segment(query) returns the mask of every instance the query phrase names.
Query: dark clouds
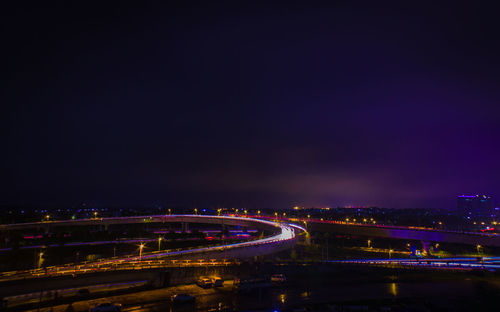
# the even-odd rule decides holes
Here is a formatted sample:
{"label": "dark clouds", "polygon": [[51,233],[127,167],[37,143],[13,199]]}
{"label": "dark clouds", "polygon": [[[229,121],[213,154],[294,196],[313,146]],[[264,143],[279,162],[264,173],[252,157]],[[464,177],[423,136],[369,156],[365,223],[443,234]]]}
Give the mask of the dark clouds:
{"label": "dark clouds", "polygon": [[94,7],[70,4],[65,7],[17,7],[4,10],[6,64],[2,118],[3,139],[1,197],[2,203],[151,203],[271,207],[287,207],[295,204],[332,206],[349,204],[400,207],[453,207],[455,194],[483,192],[498,195],[500,118],[498,82],[500,45],[495,37],[498,24],[491,8],[399,3],[388,6],[317,2],[293,6],[221,5],[210,4],[126,7],[122,5]]}

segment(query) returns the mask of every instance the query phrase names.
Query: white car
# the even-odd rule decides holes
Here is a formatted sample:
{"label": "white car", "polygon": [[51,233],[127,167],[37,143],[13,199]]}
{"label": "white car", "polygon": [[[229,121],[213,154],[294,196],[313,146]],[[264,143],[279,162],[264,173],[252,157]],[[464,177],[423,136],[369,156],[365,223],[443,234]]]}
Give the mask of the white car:
{"label": "white car", "polygon": [[101,303],[94,307],[95,308],[90,309],[90,312],[120,312],[122,307],[121,304],[103,303]]}

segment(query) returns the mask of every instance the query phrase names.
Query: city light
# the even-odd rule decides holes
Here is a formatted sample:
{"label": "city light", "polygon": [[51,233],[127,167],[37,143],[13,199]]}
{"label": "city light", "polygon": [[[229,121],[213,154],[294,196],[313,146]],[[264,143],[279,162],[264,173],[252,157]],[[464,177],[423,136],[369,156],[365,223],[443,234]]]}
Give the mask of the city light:
{"label": "city light", "polygon": [[140,260],[142,259],[142,252],[145,245],[142,243],[141,243],[139,247],[140,247],[139,261]]}
{"label": "city light", "polygon": [[98,2],[75,5],[68,1],[33,6],[22,1],[6,1],[2,45],[6,60],[2,118],[2,194],[0,206],[0,311],[66,312],[149,311],[274,311],[279,312],[348,311],[493,311],[500,308],[500,43],[495,38],[500,25],[495,2],[396,1],[392,3],[340,1],[264,2],[232,1],[224,5],[215,1]]}
{"label": "city light", "polygon": [[286,301],[286,294],[280,294],[280,301],[283,305]]}
{"label": "city light", "polygon": [[43,257],[44,253],[42,250],[39,254],[38,264],[38,268],[40,268],[41,267],[44,260]]}

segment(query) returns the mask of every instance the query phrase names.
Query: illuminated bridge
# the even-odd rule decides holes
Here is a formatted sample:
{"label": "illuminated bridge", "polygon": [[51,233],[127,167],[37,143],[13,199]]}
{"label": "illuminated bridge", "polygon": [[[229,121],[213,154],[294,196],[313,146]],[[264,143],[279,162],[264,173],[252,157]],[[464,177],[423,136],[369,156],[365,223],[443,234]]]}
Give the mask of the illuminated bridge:
{"label": "illuminated bridge", "polygon": [[500,257],[455,257],[453,258],[421,259],[410,258],[386,259],[365,259],[343,260],[335,260],[327,261],[327,263],[340,264],[363,265],[396,268],[417,268],[430,269],[453,270],[458,270],[462,271],[467,270],[483,270],[496,271],[500,270]]}
{"label": "illuminated bridge", "polygon": [[387,238],[410,240],[418,240],[423,242],[450,243],[500,247],[500,235],[492,233],[485,233],[458,231],[442,230],[417,227],[391,226],[381,225],[363,224],[335,221],[309,220],[299,220],[306,223],[308,231],[323,232],[328,232],[360,236]]}

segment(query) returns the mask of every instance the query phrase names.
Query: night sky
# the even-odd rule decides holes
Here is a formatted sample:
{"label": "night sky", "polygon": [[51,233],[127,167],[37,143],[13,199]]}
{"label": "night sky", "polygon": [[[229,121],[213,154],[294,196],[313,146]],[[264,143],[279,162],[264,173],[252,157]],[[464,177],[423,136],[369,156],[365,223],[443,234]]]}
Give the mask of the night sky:
{"label": "night sky", "polygon": [[460,6],[455,2],[432,4],[416,1],[401,1],[383,5],[378,1],[305,1],[301,4],[243,4],[239,0],[217,5],[209,1],[154,5],[135,0],[135,6],[123,4],[47,4],[41,1],[34,6],[20,4],[1,9],[2,47],[0,205],[44,204],[73,205],[85,202],[97,205],[171,205],[264,208],[268,207],[370,205],[398,208],[455,208],[455,195],[484,193],[500,197],[500,50],[498,10],[483,4]]}

